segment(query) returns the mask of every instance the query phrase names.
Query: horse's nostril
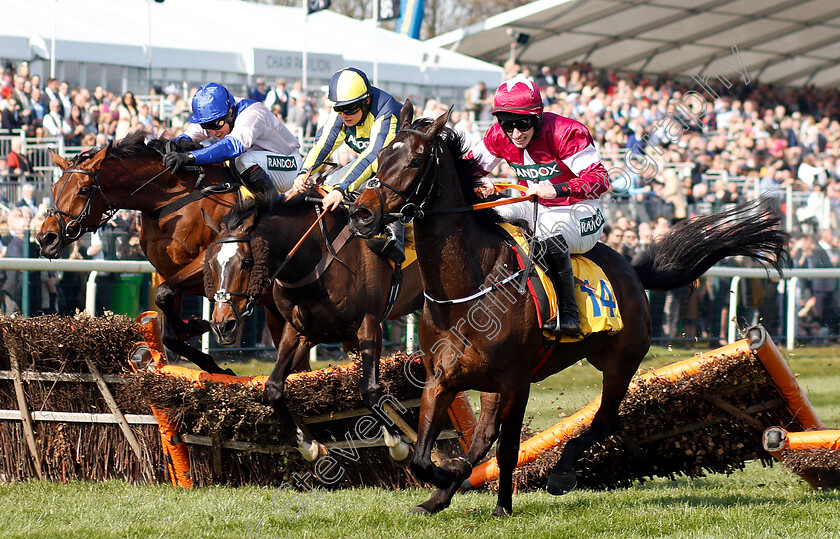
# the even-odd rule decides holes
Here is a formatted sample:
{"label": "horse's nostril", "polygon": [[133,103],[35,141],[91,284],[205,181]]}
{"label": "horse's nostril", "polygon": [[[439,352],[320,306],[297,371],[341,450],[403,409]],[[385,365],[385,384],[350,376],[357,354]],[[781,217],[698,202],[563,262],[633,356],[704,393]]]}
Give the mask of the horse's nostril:
{"label": "horse's nostril", "polygon": [[360,208],[356,208],[353,217],[361,224],[369,224],[373,219],[373,215],[371,211],[366,208]]}
{"label": "horse's nostril", "polygon": [[222,333],[232,340],[236,330],[237,324],[236,320],[229,320],[221,325],[222,329]]}

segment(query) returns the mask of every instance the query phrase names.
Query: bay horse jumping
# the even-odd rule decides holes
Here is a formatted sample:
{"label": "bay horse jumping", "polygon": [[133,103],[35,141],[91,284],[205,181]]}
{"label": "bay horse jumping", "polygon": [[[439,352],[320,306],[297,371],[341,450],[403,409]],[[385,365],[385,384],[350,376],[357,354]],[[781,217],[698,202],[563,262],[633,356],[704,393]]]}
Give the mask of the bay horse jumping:
{"label": "bay horse jumping", "polygon": [[[155,302],[163,314],[162,344],[209,372],[223,372],[211,356],[189,345],[186,341],[209,330],[209,322],[196,319],[185,322],[181,319],[183,293],[203,295],[203,252],[214,239],[214,234],[203,225],[202,211],[221,219],[238,198],[238,183],[227,177],[224,166],[216,165],[173,174],[162,165],[162,156],[169,142],[162,138],[145,141],[146,132],[135,131],[116,143],[86,151],[70,161],[52,152],[53,161],[61,170],[61,177],[52,187],[53,204],[37,236],[42,257],[57,259],[64,248],[80,238],[84,233],[96,231],[120,208],[141,211],[140,243],[144,253],[164,281],[157,288]],[[266,302],[266,320],[276,345],[285,323],[272,302]],[[190,141],[171,141],[175,148],[186,151],[198,147]],[[299,370],[309,370],[307,363],[295,367]]]}
{"label": "bay horse jumping", "polygon": [[[417,442],[410,466],[415,475],[439,488],[429,500],[413,509],[419,513],[433,513],[446,508],[455,492],[498,437],[499,493],[494,515],[512,514],[513,475],[530,384],[541,380],[585,358],[604,374],[601,404],[589,428],[568,442],[546,485],[551,494],[564,494],[576,485],[574,465],[586,449],[619,430],[619,407],[631,380],[651,344],[651,321],[645,289],[672,289],[690,285],[714,264],[726,256],[743,255],[778,268],[785,255],[785,234],[778,230],[778,217],[757,202],[721,213],[681,222],[647,248],[640,260],[631,266],[624,257],[601,243],[583,255],[605,271],[622,315],[623,329],[613,334],[599,331],[578,341],[547,348],[530,294],[517,294],[516,280],[502,284],[496,277],[504,267],[512,275],[519,266],[516,255],[498,231],[488,210],[469,212],[461,211],[479,201],[476,194],[477,164],[462,157],[466,151],[462,137],[446,127],[449,111],[434,120],[422,119],[412,123],[413,106],[407,101],[401,112],[400,129],[394,141],[380,152],[377,178],[351,207],[351,223],[356,232],[367,238],[392,219],[415,220],[416,247],[426,298],[419,329],[419,341],[427,376],[422,398]],[[454,395],[468,388],[483,392],[479,422],[466,459],[450,459],[435,466],[429,455]],[[480,319],[472,309],[484,298],[485,313],[490,309],[499,322],[488,329],[487,315]]]}
{"label": "bay horse jumping", "polygon": [[205,295],[215,301],[210,325],[221,343],[230,339],[241,320],[241,313],[254,294],[266,289],[266,281],[273,283],[272,294],[276,307],[288,322],[280,340],[275,366],[265,385],[267,397],[283,421],[290,445],[297,443],[305,457],[314,460],[323,449],[301,438],[303,434],[284,404],[284,386],[292,366],[306,360],[312,346],[321,343],[341,343],[349,350],[359,350],[362,360],[361,394],[364,403],[386,428],[385,437],[395,461],[407,460],[409,447],[400,443],[399,432],[383,414],[386,399],[378,380],[382,338],[381,321],[388,319],[397,319],[422,307],[422,287],[417,264],[410,264],[403,270],[397,294],[391,286],[395,271],[388,260],[372,252],[365,241],[351,233],[345,210],[326,212],[314,233],[306,234],[319,218],[320,206],[300,194],[282,203],[260,194],[237,203],[227,216],[223,226],[208,218],[207,225],[219,236],[208,249],[205,259]]}

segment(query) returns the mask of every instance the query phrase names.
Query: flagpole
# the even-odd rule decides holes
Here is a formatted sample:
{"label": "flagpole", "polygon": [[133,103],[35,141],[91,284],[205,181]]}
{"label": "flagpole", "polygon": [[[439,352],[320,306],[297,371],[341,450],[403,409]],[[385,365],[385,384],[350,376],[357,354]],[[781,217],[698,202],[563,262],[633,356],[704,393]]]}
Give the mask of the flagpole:
{"label": "flagpole", "polygon": [[373,83],[374,86],[379,87],[378,70],[378,35],[380,3],[380,0],[374,0],[373,13],[374,38]]}
{"label": "flagpole", "polygon": [[308,74],[307,68],[308,60],[307,45],[308,23],[308,10],[306,6],[306,0],[303,0],[304,14],[304,32],[303,39],[302,62],[302,88],[304,96],[307,96],[308,82],[307,84]]}

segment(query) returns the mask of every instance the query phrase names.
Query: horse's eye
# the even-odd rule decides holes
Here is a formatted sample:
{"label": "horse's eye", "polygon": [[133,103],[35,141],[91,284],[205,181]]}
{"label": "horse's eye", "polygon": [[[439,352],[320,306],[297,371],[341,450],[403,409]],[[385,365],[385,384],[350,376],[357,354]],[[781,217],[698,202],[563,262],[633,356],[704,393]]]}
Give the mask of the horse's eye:
{"label": "horse's eye", "polygon": [[251,258],[245,258],[242,263],[243,268],[246,269],[253,267],[255,261]]}
{"label": "horse's eye", "polygon": [[411,160],[408,165],[408,168],[418,168],[422,165],[423,161],[421,157],[416,157]]}
{"label": "horse's eye", "polygon": [[91,187],[87,186],[84,186],[80,188],[79,193],[80,195],[84,196],[88,195],[91,191]]}

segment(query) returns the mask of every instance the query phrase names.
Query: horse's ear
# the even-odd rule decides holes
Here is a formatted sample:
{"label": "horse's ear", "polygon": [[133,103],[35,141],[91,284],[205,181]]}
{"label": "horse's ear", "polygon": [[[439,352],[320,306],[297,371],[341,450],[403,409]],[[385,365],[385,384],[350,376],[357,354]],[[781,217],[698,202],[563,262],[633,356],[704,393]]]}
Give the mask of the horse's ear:
{"label": "horse's ear", "polygon": [[206,213],[204,209],[201,209],[202,218],[206,226],[213,231],[215,235],[219,235],[221,231],[221,227],[220,223],[216,221],[213,217]]}
{"label": "horse's ear", "polygon": [[414,113],[414,106],[410,99],[406,99],[406,100],[400,112],[400,129],[404,129],[409,127],[413,121]]}
{"label": "horse's ear", "polygon": [[52,150],[50,150],[51,157],[54,164],[63,170],[70,168],[72,164],[71,162]]}
{"label": "horse's ear", "polygon": [[93,157],[91,157],[88,163],[88,167],[92,170],[96,170],[103,161],[109,157],[113,142],[109,141],[107,145],[96,153]]}
{"label": "horse's ear", "polygon": [[427,133],[430,138],[434,138],[438,136],[438,135],[445,126],[449,119],[454,106],[450,106],[448,110],[433,121]]}

